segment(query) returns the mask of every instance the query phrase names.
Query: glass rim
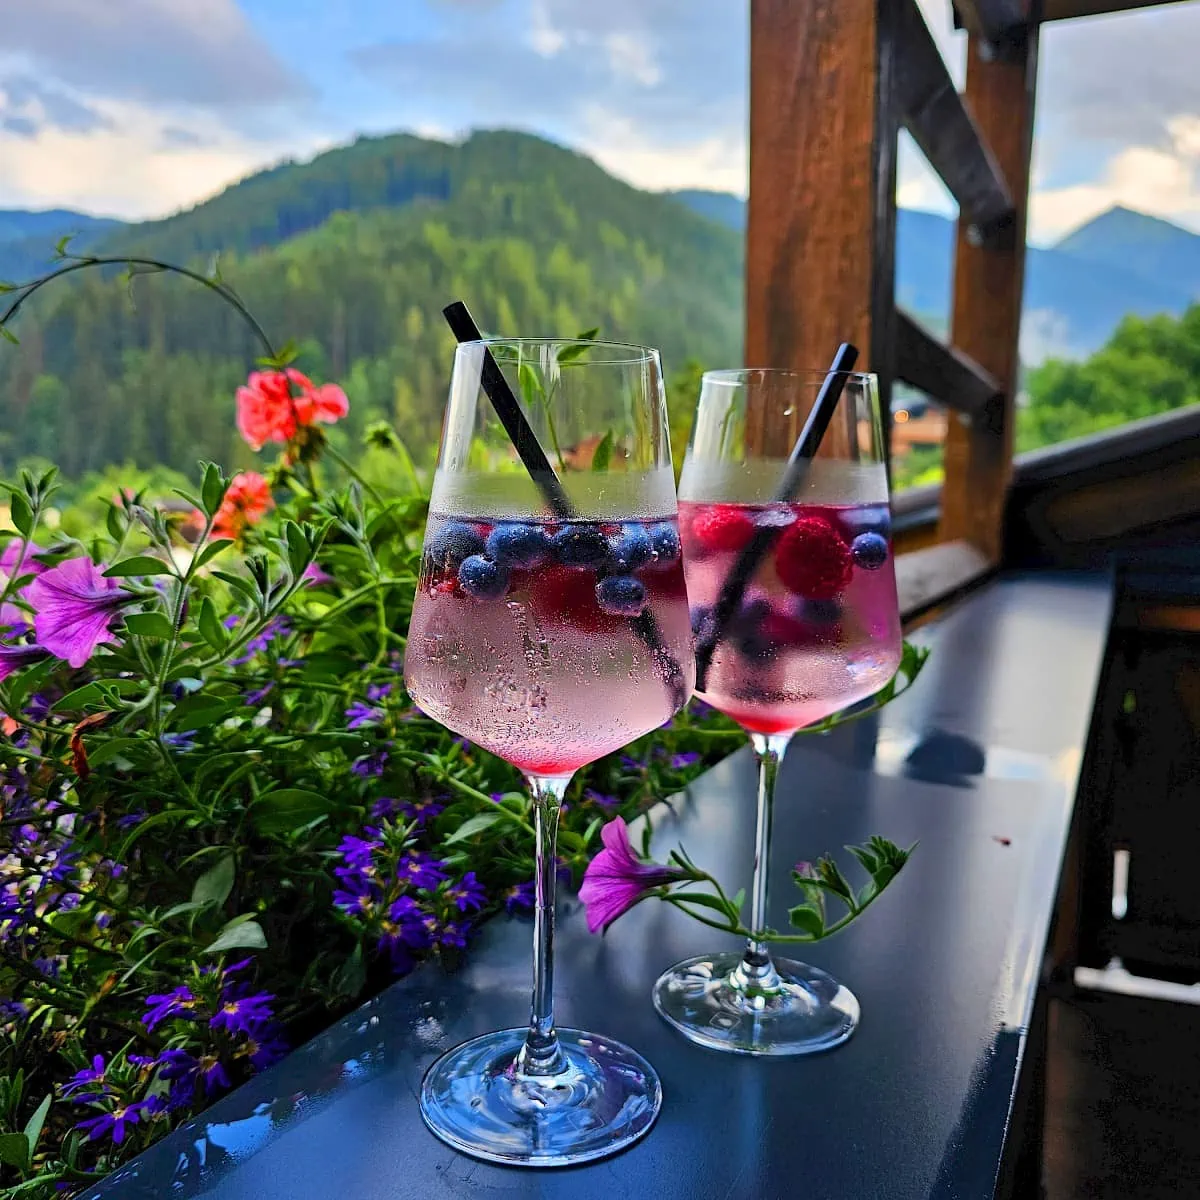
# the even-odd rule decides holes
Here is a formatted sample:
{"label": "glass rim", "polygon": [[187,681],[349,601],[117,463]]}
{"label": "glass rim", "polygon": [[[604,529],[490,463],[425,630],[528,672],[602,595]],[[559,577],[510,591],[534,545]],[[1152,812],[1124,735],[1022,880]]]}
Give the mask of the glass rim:
{"label": "glass rim", "polygon": [[456,352],[469,347],[482,346],[490,349],[499,346],[552,346],[561,347],[580,346],[612,349],[626,352],[626,358],[606,358],[600,363],[591,363],[572,361],[562,365],[568,366],[583,365],[629,365],[657,360],[661,357],[657,348],[648,346],[604,339],[559,338],[547,337],[518,337],[489,336],[457,343]]}
{"label": "glass rim", "polygon": [[754,377],[762,376],[774,379],[789,379],[806,384],[821,383],[831,376],[836,376],[849,382],[854,381],[864,385],[878,382],[878,375],[872,372],[834,371],[818,369],[795,370],[790,368],[761,367],[715,369],[703,372],[702,381],[724,386],[737,386],[752,381]]}

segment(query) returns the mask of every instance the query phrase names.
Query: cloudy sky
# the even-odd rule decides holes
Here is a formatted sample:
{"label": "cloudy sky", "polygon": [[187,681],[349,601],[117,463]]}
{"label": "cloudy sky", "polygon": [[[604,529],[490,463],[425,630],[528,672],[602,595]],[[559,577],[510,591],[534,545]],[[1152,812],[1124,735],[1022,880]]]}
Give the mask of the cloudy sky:
{"label": "cloudy sky", "polygon": [[[511,126],[540,132],[590,153],[613,172],[647,188],[697,186],[745,191],[747,34],[745,0],[410,0],[0,0],[0,207],[70,207],[131,218],[159,215],[194,203],[256,168],[288,156],[303,157],[360,133],[409,129],[452,138],[473,126]],[[1046,243],[1117,202],[1200,228],[1200,78],[1193,61],[1200,42],[1200,0],[1155,10],[1051,26],[1044,36],[1032,225],[1033,240]],[[947,196],[909,145],[902,159],[901,201],[913,206],[949,212]],[[961,78],[963,39],[949,28],[949,0],[920,0],[933,28]]]}

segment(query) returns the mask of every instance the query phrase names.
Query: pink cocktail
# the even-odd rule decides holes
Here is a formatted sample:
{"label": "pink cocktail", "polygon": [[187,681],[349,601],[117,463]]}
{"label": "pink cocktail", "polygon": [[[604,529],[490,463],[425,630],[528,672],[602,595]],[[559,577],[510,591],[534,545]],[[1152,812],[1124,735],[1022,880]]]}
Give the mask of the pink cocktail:
{"label": "pink cocktail", "polygon": [[[619,748],[666,721],[678,707],[667,676],[672,663],[637,630],[635,619],[653,618],[672,661],[690,662],[691,646],[677,520],[637,520],[614,523],[466,519],[430,513],[426,544],[444,553],[426,555],[413,612],[406,665],[407,687],[429,716],[532,775],[563,776]],[[488,569],[487,545],[499,545],[498,569]],[[506,534],[515,554],[506,561],[503,550]]]}
{"label": "pink cocktail", "polygon": [[726,634],[718,641],[701,696],[752,733],[773,734],[801,729],[874,694],[893,676],[900,662],[902,644],[887,505],[767,504],[680,502],[681,526],[693,627],[698,638],[705,636],[717,599],[756,527],[768,526],[778,531],[771,550],[755,570]]}

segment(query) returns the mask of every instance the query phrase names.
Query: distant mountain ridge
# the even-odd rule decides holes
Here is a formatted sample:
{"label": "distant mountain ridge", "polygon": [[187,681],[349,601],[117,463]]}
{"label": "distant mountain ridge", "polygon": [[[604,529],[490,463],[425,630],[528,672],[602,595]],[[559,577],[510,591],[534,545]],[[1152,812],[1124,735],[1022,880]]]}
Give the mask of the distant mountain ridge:
{"label": "distant mountain ridge", "polygon": [[[236,183],[192,209],[158,220],[129,224],[63,209],[40,211],[0,210],[0,279],[19,280],[41,272],[49,262],[55,241],[72,233],[74,247],[117,253],[137,251],[183,262],[216,253],[245,255],[265,251],[320,227],[338,213],[424,208],[434,211],[455,197],[495,186],[508,186],[505,166],[487,151],[488,138],[512,136],[497,130],[453,145],[401,134],[382,139],[365,137],[302,164],[287,161]],[[1118,206],[1093,219],[1049,248],[1030,248],[1027,259],[1023,356],[1033,364],[1051,355],[1082,357],[1102,346],[1125,314],[1181,313],[1200,292],[1200,237],[1172,223]],[[953,222],[928,212],[900,210],[897,235],[897,299],[900,304],[937,327],[946,325],[952,296]],[[641,213],[682,205],[705,221],[686,226],[688,239],[701,259],[708,253],[708,223],[742,234],[746,217],[746,201],[729,193],[694,188],[652,195],[613,181],[601,191],[617,205],[607,217],[617,229],[642,221]],[[521,140],[522,170],[546,171],[551,190],[571,181],[564,201],[585,212],[594,180],[612,180],[587,157],[531,136]],[[508,216],[515,229],[524,220],[515,210]],[[569,161],[579,166],[563,174],[559,165]]]}
{"label": "distant mountain ridge", "polygon": [[[1024,359],[1032,364],[1050,356],[1082,357],[1093,352],[1106,341],[1124,315],[1147,316],[1162,312],[1179,315],[1200,295],[1200,236],[1160,219],[1117,206],[1096,217],[1049,248],[1030,247],[1027,253],[1022,348]],[[897,302],[903,307],[940,327],[947,325],[951,304],[954,222],[924,211],[900,209],[897,230]],[[745,228],[745,202],[732,194],[683,191],[671,194],[704,216],[719,214],[731,229]]]}

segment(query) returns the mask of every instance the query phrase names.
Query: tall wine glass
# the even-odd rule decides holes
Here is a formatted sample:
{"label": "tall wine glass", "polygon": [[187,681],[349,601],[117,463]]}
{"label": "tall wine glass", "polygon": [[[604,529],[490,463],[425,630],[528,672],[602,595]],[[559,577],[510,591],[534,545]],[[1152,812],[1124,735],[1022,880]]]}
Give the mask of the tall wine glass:
{"label": "tall wine glass", "polygon": [[[756,845],[749,929],[767,933],[768,869],[776,772],[794,732],[873,694],[893,676],[900,663],[902,644],[890,534],[888,494],[876,379],[868,374],[846,374],[832,419],[798,493],[788,502],[775,501],[793,440],[809,415],[827,375],[774,370],[728,370],[704,374],[698,411],[679,486],[685,569],[700,668],[696,693],[740,724],[750,736],[759,768]],[[705,954],[678,964],[657,980],[653,999],[660,1014],[692,1040],[715,1049],[752,1054],[795,1055],[831,1048],[849,1037],[859,1021],[859,1003],[849,990],[819,968],[771,956],[766,941],[752,936],[744,953]],[[742,550],[765,525],[775,534],[748,580],[735,571]],[[741,598],[724,628],[715,628],[719,597],[733,593]]]}
{"label": "tall wine glass", "polygon": [[[421,1110],[426,1123],[443,1141],[477,1158],[518,1165],[558,1166],[600,1158],[636,1140],[651,1127],[662,1099],[654,1070],[636,1052],[604,1036],[555,1027],[553,1011],[554,916],[557,824],[564,792],[575,771],[662,724],[689,699],[694,668],[659,354],[651,349],[607,343],[488,339],[458,346],[405,661],[406,688],[427,715],[517,766],[530,782],[536,833],[536,893],[532,1005],[528,1028],[493,1032],[454,1048],[430,1066],[422,1087]],[[529,473],[485,394],[499,368],[554,473]]]}

